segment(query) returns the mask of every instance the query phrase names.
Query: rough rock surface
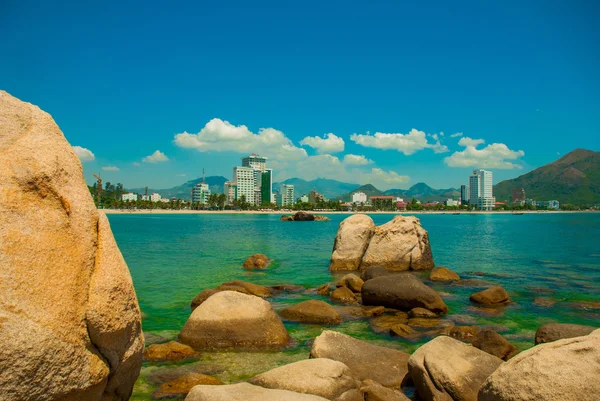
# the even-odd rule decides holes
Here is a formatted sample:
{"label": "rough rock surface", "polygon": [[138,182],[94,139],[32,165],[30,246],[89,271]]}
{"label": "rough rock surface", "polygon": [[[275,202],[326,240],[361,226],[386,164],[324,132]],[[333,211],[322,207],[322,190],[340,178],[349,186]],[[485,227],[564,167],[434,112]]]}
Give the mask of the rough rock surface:
{"label": "rough rock surface", "polygon": [[470,300],[475,303],[484,305],[489,306],[496,306],[505,305],[511,302],[511,300],[507,292],[502,287],[498,286],[494,286],[487,289],[477,293],[471,295]]}
{"label": "rough rock surface", "polygon": [[188,373],[171,381],[161,384],[159,388],[152,394],[151,398],[155,399],[159,399],[181,397],[187,395],[192,388],[197,385],[223,385],[224,383],[213,377],[198,373]]}
{"label": "rough rock surface", "polygon": [[318,295],[329,296],[329,295],[331,288],[331,284],[327,283],[320,286],[316,289],[316,291]]}
{"label": "rough rock surface", "polygon": [[80,161],[51,116],[31,104],[23,102],[0,90],[0,387],[3,401],[24,400],[46,401],[105,400],[115,401],[128,400],[140,370],[144,344],[141,327],[141,316],[128,268],[115,242],[107,217],[96,209],[84,179]]}
{"label": "rough rock surface", "polygon": [[351,389],[358,387],[359,381],[354,378],[348,366],[341,362],[323,358],[312,359],[304,360],[282,366],[261,374],[249,380],[251,384],[258,385],[266,388],[287,390],[300,393],[311,394],[326,398],[331,400],[339,396],[343,393]]}
{"label": "rough rock surface", "polygon": [[368,215],[357,214],[346,218],[340,225],[335,239],[332,256],[330,264],[330,270],[334,271],[353,270],[358,270],[364,254],[375,231],[375,225],[372,219]]}
{"label": "rough rock surface", "polygon": [[194,310],[180,333],[179,338],[182,343],[189,345],[195,349],[248,349],[279,348],[285,346],[290,338],[283,324],[268,302],[258,297],[231,291],[222,291],[212,296]]}
{"label": "rough rock surface", "polygon": [[408,313],[409,318],[437,318],[438,316],[437,314],[427,309],[419,307],[410,310]]}
{"label": "rough rock surface", "polygon": [[250,270],[255,269],[260,269],[258,270],[264,269],[268,266],[271,261],[266,255],[262,254],[254,254],[249,257],[244,261],[243,266],[246,269]]}
{"label": "rough rock surface", "polygon": [[313,221],[315,220],[315,216],[313,214],[301,211],[297,212],[293,215],[293,220],[296,221]]}
{"label": "rough rock surface", "polygon": [[377,346],[334,331],[326,330],[314,340],[310,354],[311,358],[327,358],[342,362],[349,367],[354,375],[360,380],[371,379],[385,386],[398,388],[407,372],[407,363],[409,355],[399,350]]}
{"label": "rough rock surface", "polygon": [[153,344],[144,350],[144,359],[149,361],[174,360],[179,360],[189,358],[198,354],[189,346],[175,341],[171,341],[163,344]]}
{"label": "rough rock surface", "polygon": [[192,310],[199,306],[211,296],[215,294],[220,291],[218,291],[213,289],[206,289],[202,291],[192,300],[190,306]]}
{"label": "rough rock surface", "polygon": [[477,401],[477,394],[481,385],[503,362],[502,360],[452,338],[440,336],[418,348],[411,356],[408,362],[410,374],[419,395],[425,401],[441,400],[448,401],[454,400]]}
{"label": "rough rock surface", "polygon": [[499,358],[506,361],[519,353],[519,349],[509,342],[501,335],[492,330],[487,329],[480,332],[475,338],[472,343],[473,346]]}
{"label": "rough rock surface", "polygon": [[440,334],[468,343],[472,343],[480,332],[481,332],[481,328],[474,326],[452,326],[444,329]]}
{"label": "rough rock surface", "polygon": [[430,244],[427,231],[422,227],[418,218],[411,216],[396,216],[389,222],[377,227],[360,264],[360,269],[363,270],[371,266],[382,266],[390,271],[423,270],[433,269],[434,265]]}
{"label": "rough rock surface", "polygon": [[590,326],[571,324],[550,323],[540,326],[536,332],[535,337],[535,344],[547,343],[562,339],[578,337],[587,335],[597,329],[597,328]]}
{"label": "rough rock surface", "polygon": [[338,312],[330,305],[324,301],[316,300],[307,300],[284,309],[279,312],[280,316],[286,319],[304,323],[329,324],[340,324],[342,319]]}
{"label": "rough rock surface", "polygon": [[216,291],[234,291],[250,295],[253,295],[264,298],[272,296],[273,292],[270,288],[256,284],[239,280],[233,280],[235,281],[226,282],[215,288]]}
{"label": "rough rock surface", "polygon": [[365,281],[381,276],[391,275],[392,273],[382,266],[372,266],[362,271],[361,276],[361,280]]}
{"label": "rough rock surface", "polygon": [[429,280],[434,281],[448,282],[452,281],[456,281],[460,280],[460,276],[453,271],[445,267],[435,267],[431,272],[429,276]]}
{"label": "rough rock surface", "polygon": [[351,290],[346,287],[338,287],[331,293],[330,297],[333,302],[351,304],[357,302],[355,294]]}
{"label": "rough rock surface", "polygon": [[365,282],[361,290],[363,304],[383,306],[408,311],[417,307],[422,307],[436,313],[444,313],[448,311],[448,308],[437,292],[424,284],[416,277],[410,273],[404,273],[387,276],[378,277]]}
{"label": "rough rock surface", "polygon": [[206,385],[194,386],[184,401],[327,401],[326,398],[308,394],[303,394],[285,390],[269,389],[247,383],[238,383],[238,384],[218,386],[210,385]]}
{"label": "rough rock surface", "polygon": [[536,400],[553,401],[590,401],[597,400],[600,392],[600,330],[597,330],[587,336],[565,339],[538,345],[514,357],[489,376],[479,390],[479,401],[532,401]]}
{"label": "rough rock surface", "polygon": [[337,287],[345,287],[349,288],[352,292],[360,293],[362,286],[364,282],[361,278],[354,274],[350,273],[342,277],[336,284]]}
{"label": "rough rock surface", "polygon": [[359,390],[362,396],[364,401],[411,401],[405,394],[400,391],[382,386],[378,383],[371,380],[365,380]]}

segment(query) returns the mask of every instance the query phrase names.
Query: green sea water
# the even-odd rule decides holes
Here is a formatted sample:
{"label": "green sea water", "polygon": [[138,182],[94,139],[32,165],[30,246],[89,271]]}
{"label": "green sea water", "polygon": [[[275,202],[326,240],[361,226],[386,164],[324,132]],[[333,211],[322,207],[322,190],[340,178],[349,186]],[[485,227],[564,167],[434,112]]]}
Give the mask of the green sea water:
{"label": "green sea water", "polygon": [[[586,324],[600,327],[600,213],[539,214],[519,215],[419,215],[422,224],[429,233],[435,263],[456,271],[464,281],[457,284],[429,284],[441,293],[450,310],[448,317],[460,325],[491,326],[522,350],[533,346],[534,332],[542,323],[555,322]],[[141,308],[144,314],[143,327],[148,343],[174,339],[191,313],[190,302],[201,290],[214,287],[226,281],[238,279],[264,285],[295,284],[313,288],[341,277],[327,271],[333,243],[339,223],[348,215],[329,215],[331,222],[281,222],[278,215],[215,214],[207,215],[108,215],[114,235],[131,271]],[[307,357],[311,341],[324,327],[285,322],[294,342],[290,348],[282,352],[238,353],[232,352],[202,353],[199,358],[182,364],[145,364],[131,399],[147,400],[158,384],[186,372],[193,371],[210,374],[227,382],[237,382],[274,367]],[[383,345],[411,352],[428,338],[413,343],[373,332],[367,319],[347,319],[336,330]],[[514,301],[510,306],[495,312],[478,309],[469,302],[470,295],[492,284],[503,285]],[[246,272],[241,266],[246,257],[255,253],[263,253],[275,260],[265,272]],[[301,292],[281,295],[268,299],[276,310],[307,299],[325,299],[314,294]],[[384,224],[394,215],[371,215],[376,224]]]}

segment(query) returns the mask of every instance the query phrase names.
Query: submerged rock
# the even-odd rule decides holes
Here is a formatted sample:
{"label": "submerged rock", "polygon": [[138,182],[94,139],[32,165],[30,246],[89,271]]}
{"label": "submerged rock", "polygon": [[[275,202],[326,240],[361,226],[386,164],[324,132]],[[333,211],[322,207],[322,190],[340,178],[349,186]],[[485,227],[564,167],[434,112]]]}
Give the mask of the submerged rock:
{"label": "submerged rock", "polygon": [[483,291],[471,295],[470,300],[475,303],[488,306],[494,306],[505,305],[511,302],[511,300],[507,292],[502,287],[498,286],[494,286]]}
{"label": "submerged rock", "polygon": [[341,303],[352,304],[357,302],[356,295],[350,290],[346,287],[339,287],[332,292],[330,297],[333,302]]}
{"label": "submerged rock", "polygon": [[252,283],[239,280],[233,280],[235,281],[226,282],[215,288],[216,291],[234,291],[239,292],[244,294],[253,295],[260,297],[265,298],[269,297],[273,295],[273,291],[267,287]]}
{"label": "submerged rock", "polygon": [[536,332],[535,337],[535,345],[556,341],[562,339],[578,337],[588,335],[598,328],[590,326],[571,324],[551,323],[540,326]]}
{"label": "submerged rock", "polygon": [[83,175],[80,161],[51,116],[32,104],[21,101],[0,90],[0,278],[0,398],[7,401],[22,400],[103,400],[128,401],[141,367],[144,344],[139,306],[128,268],[114,239],[108,219],[96,209]]}
{"label": "submerged rock", "polygon": [[273,389],[269,389],[247,383],[239,383],[237,384],[218,386],[205,385],[195,386],[189,393],[184,401],[266,401],[270,400],[277,401],[327,401],[326,398],[308,394],[303,394],[286,390]]}
{"label": "submerged rock", "polygon": [[329,296],[329,294],[331,290],[331,284],[330,286],[329,282],[318,287],[316,291],[318,295]]}
{"label": "submerged rock", "polygon": [[366,215],[358,214],[346,218],[340,225],[335,240],[330,265],[330,270],[334,271],[353,270],[358,270],[364,254],[375,231],[375,225],[372,219]]}
{"label": "submerged rock", "polygon": [[327,324],[332,325],[340,324],[342,322],[342,318],[334,308],[326,302],[318,300],[309,300],[291,306],[282,310],[279,314],[284,318],[290,320],[305,323]]}
{"label": "submerged rock", "polygon": [[600,330],[596,330],[591,335],[560,340],[549,343],[538,345],[515,356],[488,377],[479,390],[479,401],[515,401],[548,400],[573,401],[595,400],[600,392],[600,380],[598,380],[600,369]]}
{"label": "submerged rock", "polygon": [[327,358],[342,362],[349,367],[354,375],[360,380],[371,379],[387,387],[399,388],[408,370],[407,363],[409,355],[401,351],[389,348],[377,346],[354,338],[344,334],[328,330],[324,330],[314,341],[310,354],[311,358]]}
{"label": "submerged rock", "polygon": [[399,315],[401,316],[395,315],[396,316],[388,315],[381,315],[383,316],[378,316],[370,320],[370,326],[373,331],[377,333],[386,333],[390,332],[391,328],[394,326],[402,324],[407,324],[408,320],[405,316]]}
{"label": "submerged rock", "polygon": [[410,310],[408,313],[409,318],[438,318],[437,314],[427,309],[419,307]]}
{"label": "submerged rock", "polygon": [[304,360],[282,366],[256,376],[248,381],[252,384],[267,388],[287,390],[300,393],[316,395],[331,400],[339,396],[349,390],[358,387],[359,381],[352,376],[352,372],[345,364],[341,362],[323,358],[312,359]]}
{"label": "submerged rock", "polygon": [[518,354],[519,350],[501,335],[492,330],[486,329],[477,334],[475,338],[472,342],[473,346],[499,358],[506,361]]}
{"label": "submerged rock", "polygon": [[408,311],[414,308],[421,307],[437,313],[445,313],[449,310],[446,305],[439,295],[432,289],[424,284],[416,277],[409,273],[405,273],[386,276],[378,277],[365,282],[361,290],[363,304],[383,306]]}
{"label": "submerged rock", "polygon": [[247,258],[243,264],[244,269],[250,270],[257,269],[261,270],[266,268],[270,264],[271,260],[266,255],[262,254],[254,254]]}
{"label": "submerged rock", "polygon": [[374,235],[370,240],[361,262],[359,269],[363,270],[372,266],[382,266],[390,271],[423,270],[432,269],[434,265],[430,244],[427,231],[423,229],[418,218],[410,216],[395,216],[393,220],[383,225],[376,227]]}
{"label": "submerged rock", "polygon": [[451,270],[445,267],[435,267],[431,272],[429,276],[429,280],[434,281],[447,282],[456,281],[460,280],[460,276]]}
{"label": "submerged rock", "polygon": [[180,341],[196,349],[264,349],[281,348],[289,342],[290,337],[283,324],[268,302],[258,297],[231,291],[223,291],[212,296],[194,310],[179,335]]}
{"label": "submerged rock", "polygon": [[362,286],[364,283],[361,278],[354,274],[346,274],[336,283],[336,287],[345,287],[349,288],[352,292],[360,293]]}
{"label": "submerged rock", "polygon": [[161,384],[159,388],[152,394],[151,398],[156,399],[174,398],[186,396],[192,388],[197,385],[223,385],[224,383],[213,377],[198,373],[189,373],[171,381]]}
{"label": "submerged rock", "polygon": [[504,361],[450,337],[440,336],[418,348],[411,356],[408,362],[409,372],[419,395],[424,401],[445,400],[454,400],[477,401],[477,394],[481,385]]}
{"label": "submerged rock", "polygon": [[198,355],[190,346],[173,341],[161,344],[153,344],[144,350],[144,359],[148,361],[158,361],[169,360],[169,361],[185,359],[191,357]]}

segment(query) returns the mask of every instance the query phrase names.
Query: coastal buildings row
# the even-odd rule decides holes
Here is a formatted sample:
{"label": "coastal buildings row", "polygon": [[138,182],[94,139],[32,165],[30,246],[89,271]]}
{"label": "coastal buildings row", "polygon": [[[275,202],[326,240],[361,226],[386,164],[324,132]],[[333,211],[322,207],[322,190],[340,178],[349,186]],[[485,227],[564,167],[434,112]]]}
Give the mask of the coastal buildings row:
{"label": "coastal buildings row", "polygon": [[163,199],[161,195],[158,193],[153,193],[150,195],[145,194],[140,196],[139,197],[137,193],[126,193],[121,195],[121,200],[124,201],[134,202],[138,200],[139,199],[143,201],[160,202],[166,202],[171,201],[168,199]]}
{"label": "coastal buildings row", "polygon": [[243,200],[251,205],[258,205],[274,203],[275,199],[272,189],[272,184],[273,170],[267,167],[267,158],[253,153],[252,155],[242,158],[242,165],[233,168],[233,176],[232,181],[225,182],[225,193],[227,196],[227,202],[230,206],[236,201]]}

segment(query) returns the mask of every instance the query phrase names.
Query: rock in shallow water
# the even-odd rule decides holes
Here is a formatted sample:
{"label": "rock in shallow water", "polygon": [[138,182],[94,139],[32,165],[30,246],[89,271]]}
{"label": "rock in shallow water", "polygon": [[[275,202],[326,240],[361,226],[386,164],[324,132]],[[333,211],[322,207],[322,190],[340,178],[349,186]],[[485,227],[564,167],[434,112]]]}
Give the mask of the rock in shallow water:
{"label": "rock in shallow water", "polygon": [[268,302],[258,297],[231,291],[223,291],[212,296],[194,310],[179,335],[180,341],[196,349],[251,349],[280,348],[286,345],[290,338],[283,324]]}
{"label": "rock in shallow water", "polygon": [[319,396],[298,393],[286,390],[268,389],[248,383],[238,383],[238,384],[218,386],[212,386],[200,385],[193,388],[185,399],[185,401],[327,401],[327,399]]}
{"label": "rock in shallow water", "polygon": [[255,269],[261,270],[266,268],[270,264],[271,260],[266,255],[262,254],[254,254],[249,257],[244,261],[243,265],[244,269],[250,270]]}
{"label": "rock in shallow water", "polygon": [[354,274],[347,274],[340,279],[336,284],[336,287],[346,287],[352,291],[358,293],[360,293],[362,286],[364,283],[361,278]]}
{"label": "rock in shallow water", "polygon": [[258,385],[265,388],[287,390],[295,392],[320,396],[332,400],[348,390],[358,387],[359,381],[353,377],[352,373],[348,367],[341,362],[323,358],[317,358],[297,362],[279,367],[258,375],[248,381],[252,384]]}
{"label": "rock in shallow water", "polygon": [[23,102],[0,90],[0,209],[0,368],[0,387],[3,401],[24,400],[128,400],[140,370],[144,343],[141,328],[140,312],[129,270],[114,239],[107,217],[96,209],[84,179],[80,161],[51,116],[31,104]]}
{"label": "rock in shallow water", "polygon": [[471,295],[470,300],[475,303],[487,306],[498,306],[505,305],[511,302],[511,300],[507,292],[502,287],[498,286],[494,286],[483,291]]}
{"label": "rock in shallow water", "polygon": [[148,361],[179,360],[195,356],[197,353],[189,346],[175,341],[171,341],[163,344],[153,344],[144,350],[144,359]]}
{"label": "rock in shallow water", "polygon": [[213,377],[198,373],[189,373],[171,381],[161,384],[159,388],[152,394],[151,398],[156,399],[160,399],[181,397],[187,395],[192,388],[197,385],[223,385],[223,382]]}
{"label": "rock in shallow water", "polygon": [[335,239],[333,251],[330,264],[330,270],[334,271],[353,270],[358,270],[364,254],[375,231],[375,225],[372,219],[366,215],[358,214],[346,218],[340,225]]}
{"label": "rock in shallow water", "polygon": [[519,353],[519,350],[501,335],[492,330],[486,329],[477,334],[472,343],[473,346],[499,358],[506,361]]}
{"label": "rock in shallow water", "polygon": [[451,270],[445,267],[440,266],[433,269],[429,276],[429,280],[434,281],[447,282],[456,281],[460,280],[460,276]]}
{"label": "rock in shallow water", "polygon": [[346,287],[339,287],[332,292],[330,296],[333,302],[349,304],[353,304],[357,302],[356,295],[350,290]]}
{"label": "rock in shallow water", "polygon": [[399,388],[402,381],[408,370],[407,363],[409,355],[401,351],[384,347],[376,346],[341,333],[326,330],[315,339],[310,354],[312,358],[327,358],[342,362],[349,367],[355,376],[360,380],[371,379],[387,387],[394,387]]}
{"label": "rock in shallow water", "polygon": [[535,344],[547,343],[562,339],[578,337],[587,335],[597,329],[596,327],[582,325],[572,324],[551,323],[540,326],[536,332],[535,337]]}
{"label": "rock in shallow water", "polygon": [[304,323],[327,324],[339,324],[342,322],[342,318],[334,308],[326,302],[318,300],[309,300],[291,306],[280,311],[280,315],[284,318],[290,320]]}

